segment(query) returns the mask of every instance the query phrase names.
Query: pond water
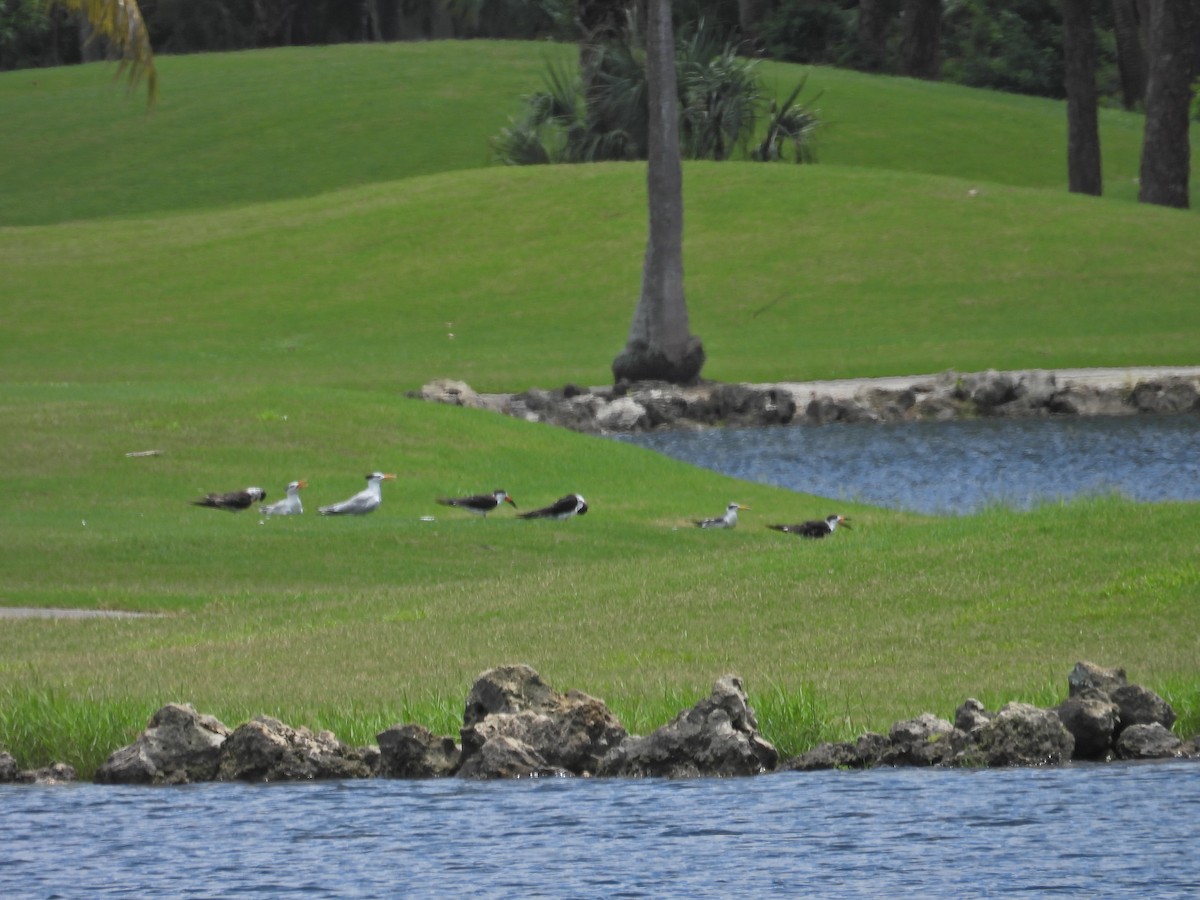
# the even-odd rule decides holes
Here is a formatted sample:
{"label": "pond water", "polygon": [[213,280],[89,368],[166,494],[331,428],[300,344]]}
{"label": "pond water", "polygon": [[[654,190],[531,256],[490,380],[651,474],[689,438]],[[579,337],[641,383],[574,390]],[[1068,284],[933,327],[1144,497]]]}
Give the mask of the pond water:
{"label": "pond water", "polygon": [[893,424],[847,424],[659,432],[622,436],[618,438],[693,464],[742,479],[836,499],[933,514],[968,513],[995,502],[1024,509],[1039,502],[1092,494],[1116,493],[1142,501],[1200,500],[1200,416],[1092,418],[985,419]]}
{"label": "pond water", "polygon": [[1200,892],[1194,840],[1200,821],[1200,762],[1169,762],[993,770],[883,769],[860,772],[782,773],[750,779],[700,780],[368,781],[274,785],[208,784],[174,788],[64,787],[0,787],[0,897],[138,897],[507,897],[956,897],[1195,898]]}

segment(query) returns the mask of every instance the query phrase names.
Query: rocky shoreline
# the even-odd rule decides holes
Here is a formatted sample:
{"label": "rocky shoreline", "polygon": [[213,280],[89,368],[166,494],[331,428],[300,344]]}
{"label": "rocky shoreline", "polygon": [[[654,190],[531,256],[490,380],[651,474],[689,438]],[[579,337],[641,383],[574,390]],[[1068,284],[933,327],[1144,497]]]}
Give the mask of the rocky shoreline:
{"label": "rocky shoreline", "polygon": [[[853,742],[827,743],[787,760],[761,735],[741,679],[731,674],[718,679],[711,694],[647,736],[631,736],[601,700],[575,690],[560,694],[527,665],[502,666],[482,673],[470,690],[458,736],[437,736],[419,724],[398,724],[378,734],[376,746],[350,747],[328,731],[316,733],[263,715],[234,729],[186,704],[168,704],[157,711],[134,742],[114,752],[94,775],[97,784],[166,785],[202,782],[265,782],[371,778],[422,779],[448,777],[490,779],[541,777],[677,778],[751,776],[783,771],[894,766],[995,767],[1060,765],[1075,761],[1200,759],[1200,734],[1184,742],[1170,731],[1177,716],[1168,703],[1152,691],[1128,682],[1124,670],[1079,662],[1068,676],[1069,698],[1049,710],[1013,702],[992,713],[970,697],[957,710],[954,723],[929,713],[895,723],[887,734],[867,733]],[[0,750],[0,782],[52,784],[76,780],[73,768],[62,764],[20,772],[12,756]]]}
{"label": "rocky shoreline", "polygon": [[407,395],[416,399],[493,411],[532,422],[541,422],[595,435],[670,429],[696,429],[721,426],[820,425],[842,422],[940,421],[971,417],[1125,416],[1143,414],[1200,413],[1200,367],[1146,367],[1125,369],[1101,369],[994,371],[811,382],[784,382],[765,384],[731,384],[708,382],[687,386],[650,382],[586,388],[571,384],[552,390],[536,388],[516,394],[478,393],[462,381],[438,379]]}

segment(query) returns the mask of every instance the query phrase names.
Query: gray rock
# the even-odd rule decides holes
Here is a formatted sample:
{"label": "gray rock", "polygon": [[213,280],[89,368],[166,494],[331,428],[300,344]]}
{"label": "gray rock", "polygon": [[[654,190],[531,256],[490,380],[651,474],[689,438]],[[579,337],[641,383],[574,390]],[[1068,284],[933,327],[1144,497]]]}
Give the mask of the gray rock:
{"label": "gray rock", "polygon": [[1069,696],[1074,697],[1089,689],[1099,691],[1107,695],[1117,688],[1128,684],[1124,668],[1104,668],[1089,662],[1081,661],[1076,663],[1068,677]]}
{"label": "gray rock", "polygon": [[1150,724],[1137,724],[1126,727],[1121,733],[1116,742],[1115,749],[1117,757],[1124,760],[1167,758],[1174,758],[1184,756],[1185,752],[1182,741],[1160,723],[1155,722]]}
{"label": "gray rock", "polygon": [[1011,375],[992,370],[981,373],[972,373],[963,376],[960,385],[961,396],[972,401],[981,412],[986,412],[1017,399],[1017,383]]}
{"label": "gray rock", "polygon": [[626,730],[601,700],[577,691],[562,694],[547,685],[530,666],[516,665],[492,669],[479,676],[468,695],[461,732],[463,767],[491,740],[498,737],[510,738],[530,748],[546,765],[580,775],[594,774],[606,754],[626,737]]}
{"label": "gray rock", "polygon": [[1022,372],[1018,377],[1016,393],[1019,400],[1023,400],[1032,408],[1044,408],[1051,402],[1058,391],[1056,378],[1053,373],[1038,369]]}
{"label": "gray rock", "polygon": [[1104,694],[1094,689],[1087,689],[1085,693],[1070,697],[1054,709],[1060,720],[1074,739],[1073,759],[1084,760],[1101,760],[1107,758],[1113,747],[1113,742],[1120,720],[1119,707]]}
{"label": "gray rock", "polygon": [[418,724],[395,725],[378,734],[380,760],[377,767],[372,767],[375,774],[384,777],[414,779],[445,777],[452,775],[460,763],[461,751],[452,738],[435,736],[426,728]]}
{"label": "gray rock", "polygon": [[14,780],[16,783],[47,785],[56,785],[74,782],[77,778],[77,773],[74,767],[64,763],[54,763],[49,766],[31,770],[25,770],[18,772]]}
{"label": "gray rock", "polygon": [[756,717],[749,704],[740,678],[730,675],[717,680],[710,696],[647,736],[628,738],[605,757],[597,774],[604,776],[654,777],[743,776],[774,770],[778,762],[778,751],[758,734]]}
{"label": "gray rock", "polygon": [[15,758],[5,751],[0,751],[0,783],[9,783],[15,781],[19,768]]}
{"label": "gray rock", "polygon": [[873,733],[868,733],[861,736],[854,742],[838,742],[821,744],[804,753],[790,759],[780,765],[780,770],[807,771],[838,768],[855,769],[871,768],[877,765],[890,746],[890,741],[887,736]]}
{"label": "gray rock", "polygon": [[595,417],[597,423],[602,429],[610,431],[633,431],[646,426],[648,422],[647,412],[645,407],[631,397],[625,396],[616,399],[600,408]]}
{"label": "gray rock", "polygon": [[133,743],[114,752],[95,772],[94,782],[106,784],[178,784],[213,780],[216,776],[221,748],[231,731],[215,717],[200,714],[189,704],[168,704],[154,713],[145,729]]}
{"label": "gray rock", "polygon": [[956,711],[954,727],[963,732],[969,733],[981,727],[989,722],[991,718],[982,702],[974,698],[967,698]]}
{"label": "gray rock", "polygon": [[1120,709],[1119,731],[1134,725],[1158,723],[1170,730],[1176,720],[1176,714],[1170,704],[1154,692],[1142,686],[1134,684],[1125,684],[1108,692],[1110,698]]}
{"label": "gray rock", "polygon": [[449,379],[435,379],[422,387],[419,395],[421,399],[431,402],[475,408],[483,408],[478,394],[465,382]]}
{"label": "gray rock", "polygon": [[903,766],[926,766],[946,764],[952,760],[963,740],[963,733],[948,721],[927,712],[915,718],[895,722],[889,732],[889,745],[880,758],[880,765]]}
{"label": "gray rock", "polygon": [[370,768],[359,751],[342,743],[329,731],[314,733],[305,727],[293,728],[271,717],[261,715],[237,728],[222,745],[217,776],[218,781],[298,781],[324,779],[365,778],[371,776]]}
{"label": "gray rock", "polygon": [[971,734],[971,744],[959,754],[959,763],[967,765],[985,765],[991,767],[1014,766],[1036,766],[1062,763],[1071,759],[1074,749],[1074,739],[1055,712],[1038,708],[1025,703],[1008,703],[988,723]]}
{"label": "gray rock", "polygon": [[506,735],[498,734],[489,738],[469,757],[465,760],[457,773],[458,777],[483,780],[488,779],[534,777],[566,777],[572,774],[564,769],[550,765],[536,750],[518,739]]}
{"label": "gray rock", "polygon": [[779,765],[779,770],[796,771],[810,771],[843,768],[857,768],[856,763],[858,759],[854,742],[833,742],[820,744],[805,752],[786,760]]}
{"label": "gray rock", "polygon": [[1143,382],[1136,385],[1132,390],[1130,400],[1138,412],[1160,414],[1175,414],[1200,410],[1200,393],[1194,383],[1185,378],[1168,378],[1160,381]]}

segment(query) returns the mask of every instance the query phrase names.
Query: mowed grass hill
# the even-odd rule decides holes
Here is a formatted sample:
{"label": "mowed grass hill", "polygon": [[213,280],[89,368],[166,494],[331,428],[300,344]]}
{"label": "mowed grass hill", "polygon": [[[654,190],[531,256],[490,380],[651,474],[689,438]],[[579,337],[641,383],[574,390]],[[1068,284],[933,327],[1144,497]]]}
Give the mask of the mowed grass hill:
{"label": "mowed grass hill", "polygon": [[[479,413],[407,401],[403,393],[435,377],[458,377],[485,391],[605,383],[636,301],[645,236],[644,167],[634,164],[510,169],[490,164],[487,141],[538,85],[546,59],[573,60],[571,46],[480,42],[337,47],[160,59],[163,97],[149,116],[96,66],[0,74],[0,511],[0,605],[138,610],[162,617],[98,621],[3,620],[0,630],[0,741],[28,764],[66,757],[88,771],[168,700],[187,700],[233,724],[262,711],[362,742],[399,719],[452,731],[471,679],[491,664],[530,662],[554,685],[601,695],[633,730],[652,729],[730,670],[745,677],[768,736],[790,751],[929,709],[947,716],[965,696],[1053,702],[1077,658],[1124,666],[1184,711],[1183,731],[1200,725],[1200,517],[1194,504],[1134,504],[1116,497],[943,519],[857,506],[730,480],[624,445]],[[808,89],[828,122],[815,167],[695,163],[685,166],[685,261],[693,329],[705,339],[710,379],[757,381],[995,368],[1193,364],[1200,339],[1198,216],[1133,203],[1141,121],[1123,112],[1102,115],[1107,198],[1066,195],[1062,104],[831,70],[811,70]],[[568,523],[517,522],[507,510],[481,520],[435,505],[435,497],[502,487],[526,510],[579,490],[592,512]],[[267,522],[188,506],[200,493],[261,484],[273,500],[295,478],[308,478],[304,517]],[[372,469],[396,472],[379,511],[366,519],[325,520],[315,507],[356,492]],[[761,527],[837,511],[853,516],[857,530],[806,544]],[[752,507],[733,533],[700,532],[688,520],[717,513],[732,499]],[[782,93],[805,71],[774,64],[763,70]]]}

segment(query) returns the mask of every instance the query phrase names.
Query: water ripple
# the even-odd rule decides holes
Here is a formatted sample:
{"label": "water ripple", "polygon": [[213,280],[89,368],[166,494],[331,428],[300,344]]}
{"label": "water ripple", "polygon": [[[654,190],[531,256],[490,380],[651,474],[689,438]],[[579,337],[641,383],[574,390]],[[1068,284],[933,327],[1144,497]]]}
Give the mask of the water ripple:
{"label": "water ripple", "polygon": [[658,432],[618,438],[681,460],[738,478],[831,498],[933,514],[967,513],[998,503],[1025,509],[1039,502],[1080,496],[1117,493],[1141,501],[1200,500],[1200,416],[1185,415],[1109,418],[989,419],[942,422],[724,429],[690,432]]}

